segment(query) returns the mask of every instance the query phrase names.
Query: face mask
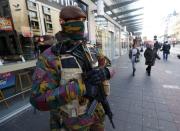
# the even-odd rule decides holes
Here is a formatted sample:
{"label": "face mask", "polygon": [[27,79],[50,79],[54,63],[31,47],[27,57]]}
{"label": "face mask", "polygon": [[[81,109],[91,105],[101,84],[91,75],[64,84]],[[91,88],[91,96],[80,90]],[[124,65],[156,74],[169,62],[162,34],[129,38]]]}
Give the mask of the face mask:
{"label": "face mask", "polygon": [[61,25],[62,27],[63,32],[67,34],[72,40],[82,40],[84,37],[84,31],[85,27],[84,26],[84,22],[82,21],[76,21],[72,22],[67,22]]}

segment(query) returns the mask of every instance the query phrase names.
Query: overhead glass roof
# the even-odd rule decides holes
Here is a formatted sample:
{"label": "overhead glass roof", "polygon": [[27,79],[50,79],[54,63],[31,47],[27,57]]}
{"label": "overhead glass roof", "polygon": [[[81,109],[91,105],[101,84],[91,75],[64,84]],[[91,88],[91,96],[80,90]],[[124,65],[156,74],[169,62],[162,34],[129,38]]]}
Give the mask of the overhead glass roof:
{"label": "overhead glass roof", "polygon": [[144,11],[143,4],[142,0],[104,0],[105,6],[104,11],[105,9],[106,14],[107,14],[123,26],[126,26],[127,30],[131,32],[138,31],[142,30],[143,20]]}

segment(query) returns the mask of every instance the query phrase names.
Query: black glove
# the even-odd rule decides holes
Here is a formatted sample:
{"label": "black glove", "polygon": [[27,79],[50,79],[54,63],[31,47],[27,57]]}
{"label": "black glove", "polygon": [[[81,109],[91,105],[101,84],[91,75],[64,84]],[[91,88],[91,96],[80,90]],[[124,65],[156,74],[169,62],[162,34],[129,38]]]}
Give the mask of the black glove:
{"label": "black glove", "polygon": [[85,96],[94,98],[95,97],[97,96],[98,89],[96,88],[99,88],[95,85],[91,84],[92,83],[88,80],[85,80],[86,91]]}
{"label": "black glove", "polygon": [[97,85],[101,83],[101,82],[105,80],[110,79],[110,73],[108,68],[97,68],[99,69],[94,69],[88,72],[87,72],[86,76],[89,82],[93,85]]}

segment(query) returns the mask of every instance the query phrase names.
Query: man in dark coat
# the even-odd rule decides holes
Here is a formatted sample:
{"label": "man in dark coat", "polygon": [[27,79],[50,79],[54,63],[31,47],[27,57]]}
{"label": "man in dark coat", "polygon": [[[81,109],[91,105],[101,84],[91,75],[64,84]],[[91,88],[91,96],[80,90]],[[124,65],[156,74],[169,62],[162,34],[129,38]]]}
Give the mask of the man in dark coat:
{"label": "man in dark coat", "polygon": [[151,67],[154,66],[156,58],[158,58],[160,61],[160,57],[158,56],[156,48],[153,48],[153,50],[150,44],[148,47],[147,45],[147,48],[144,53],[145,60],[145,64],[148,65],[146,69],[148,76],[150,76],[151,72]]}
{"label": "man in dark coat", "polygon": [[158,51],[161,47],[161,46],[157,39],[157,36],[154,36],[154,48]]}
{"label": "man in dark coat", "polygon": [[166,42],[163,44],[162,52],[163,50],[163,59],[167,61],[168,57],[168,56],[170,53],[170,48],[171,48],[169,43],[168,45],[168,41],[164,41]]}

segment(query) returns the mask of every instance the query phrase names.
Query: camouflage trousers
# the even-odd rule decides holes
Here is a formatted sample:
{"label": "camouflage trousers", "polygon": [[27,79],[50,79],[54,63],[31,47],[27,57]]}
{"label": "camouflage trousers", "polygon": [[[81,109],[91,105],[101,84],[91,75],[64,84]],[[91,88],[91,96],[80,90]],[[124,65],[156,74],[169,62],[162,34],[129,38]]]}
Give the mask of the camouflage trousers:
{"label": "camouflage trousers", "polygon": [[52,112],[50,112],[50,130],[53,131],[105,131],[104,126],[104,121],[105,117],[104,114],[102,119],[97,118],[99,119],[96,119],[96,121],[94,121],[91,125],[85,126],[78,125],[78,122],[76,126],[80,127],[76,130],[74,129],[70,129],[65,126],[67,125],[61,124],[60,116],[61,117],[59,114],[59,112],[55,111]]}

